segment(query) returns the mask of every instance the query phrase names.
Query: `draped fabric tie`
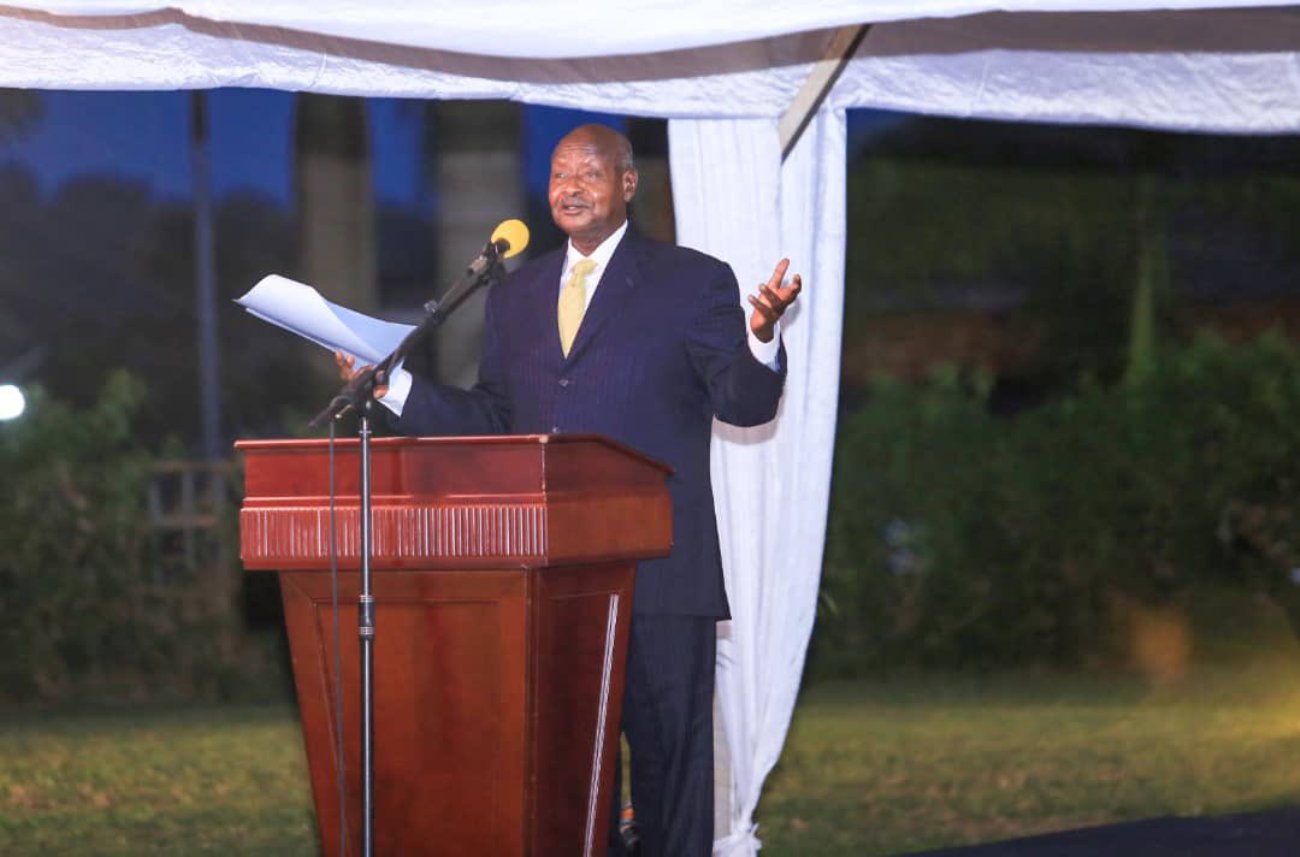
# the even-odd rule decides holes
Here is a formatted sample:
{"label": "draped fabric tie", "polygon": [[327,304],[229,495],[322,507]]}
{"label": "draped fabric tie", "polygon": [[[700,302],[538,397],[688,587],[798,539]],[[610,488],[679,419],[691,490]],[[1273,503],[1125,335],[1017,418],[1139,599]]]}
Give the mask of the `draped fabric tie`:
{"label": "draped fabric tie", "polygon": [[593,259],[581,259],[573,265],[569,278],[560,293],[557,314],[559,331],[563,354],[567,358],[586,309],[586,278],[597,265]]}

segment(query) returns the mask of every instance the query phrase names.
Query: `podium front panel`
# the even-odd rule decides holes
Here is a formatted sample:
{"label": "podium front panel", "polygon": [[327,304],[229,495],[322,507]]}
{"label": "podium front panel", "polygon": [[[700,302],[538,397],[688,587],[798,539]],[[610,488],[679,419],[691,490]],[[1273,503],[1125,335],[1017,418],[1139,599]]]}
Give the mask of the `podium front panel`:
{"label": "podium front panel", "polygon": [[[440,572],[376,573],[374,720],[376,725],[374,783],[377,855],[523,854],[524,850],[525,678],[526,578],[522,572]],[[338,850],[338,767],[333,628],[329,577],[310,573],[282,574],[283,596],[322,844],[326,855],[359,854],[361,782],[359,672],[357,617],[358,574],[341,576],[339,620],[343,674],[343,746],[348,794],[350,848]]]}

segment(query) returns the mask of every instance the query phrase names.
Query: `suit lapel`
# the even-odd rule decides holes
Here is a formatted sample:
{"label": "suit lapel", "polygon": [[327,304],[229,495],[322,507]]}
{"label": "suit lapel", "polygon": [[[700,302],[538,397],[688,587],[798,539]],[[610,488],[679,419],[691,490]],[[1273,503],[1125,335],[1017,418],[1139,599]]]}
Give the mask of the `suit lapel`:
{"label": "suit lapel", "polygon": [[564,359],[560,345],[558,329],[557,311],[560,282],[565,256],[565,244],[539,259],[532,281],[527,284],[527,296],[533,307],[528,317],[536,320],[541,341],[546,343],[545,353],[559,363]]}
{"label": "suit lapel", "polygon": [[[567,359],[572,361],[582,353],[604,325],[624,307],[636,286],[637,278],[645,252],[645,243],[630,225],[604,273],[583,318]],[[558,348],[558,327],[555,340]]]}

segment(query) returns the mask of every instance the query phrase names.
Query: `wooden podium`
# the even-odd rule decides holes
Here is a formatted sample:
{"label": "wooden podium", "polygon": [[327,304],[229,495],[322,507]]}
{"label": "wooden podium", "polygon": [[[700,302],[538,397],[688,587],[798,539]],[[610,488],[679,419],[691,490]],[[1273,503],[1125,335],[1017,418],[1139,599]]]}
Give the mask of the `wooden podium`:
{"label": "wooden podium", "polygon": [[[375,853],[385,855],[585,855],[605,852],[635,565],[637,559],[668,554],[671,543],[671,513],[664,465],[600,437],[571,435],[434,439],[383,438],[372,442],[373,591],[375,598],[374,767]],[[361,825],[359,648],[357,626],[360,555],[359,449],[357,440],[338,440],[335,456],[337,545],[348,841],[341,849],[335,705],[328,440],[274,440],[237,442],[245,460],[246,494],[240,517],[241,555],[247,569],[278,570],[323,854],[358,855]]]}

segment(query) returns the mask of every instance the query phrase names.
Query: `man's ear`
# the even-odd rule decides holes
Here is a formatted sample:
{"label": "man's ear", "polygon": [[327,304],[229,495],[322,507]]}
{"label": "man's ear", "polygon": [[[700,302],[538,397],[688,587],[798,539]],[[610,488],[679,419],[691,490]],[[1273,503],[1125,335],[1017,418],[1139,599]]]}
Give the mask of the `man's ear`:
{"label": "man's ear", "polygon": [[622,178],[623,184],[623,199],[625,203],[631,201],[634,196],[637,189],[639,179],[639,175],[636,168],[624,170]]}

